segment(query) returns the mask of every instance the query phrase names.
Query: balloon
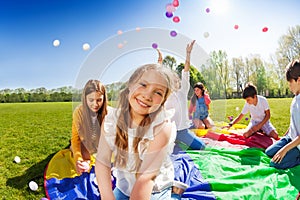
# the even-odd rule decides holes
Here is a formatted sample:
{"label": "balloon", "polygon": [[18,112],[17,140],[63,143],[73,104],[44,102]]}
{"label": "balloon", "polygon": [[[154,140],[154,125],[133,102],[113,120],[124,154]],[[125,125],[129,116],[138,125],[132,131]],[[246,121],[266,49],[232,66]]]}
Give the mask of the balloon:
{"label": "balloon", "polygon": [[206,8],[206,13],[209,13],[210,12],[210,8]]}
{"label": "balloon", "polygon": [[173,17],[173,21],[176,23],[180,22],[180,18],[178,16],[174,16],[176,17]]}
{"label": "balloon", "polygon": [[56,40],[53,41],[53,45],[54,47],[58,47],[60,45],[60,41],[56,39]]}
{"label": "balloon", "polygon": [[167,12],[171,12],[171,13],[175,11],[177,9],[173,6],[174,5],[170,3],[166,5],[166,10]]}
{"label": "balloon", "polygon": [[36,191],[38,188],[38,186],[36,182],[32,181],[29,182],[29,187],[32,191]]}
{"label": "balloon", "polygon": [[173,31],[170,32],[170,35],[173,37],[177,36],[177,32],[173,30]]}
{"label": "balloon", "polygon": [[238,25],[234,25],[234,29],[238,30],[237,29],[240,27]]}
{"label": "balloon", "polygon": [[210,37],[209,36],[209,33],[207,32],[206,32],[202,35],[206,38]]}
{"label": "balloon", "polygon": [[171,12],[166,12],[166,17],[170,18],[173,17],[173,13]]}
{"label": "balloon", "polygon": [[157,49],[158,47],[159,46],[155,43],[153,43],[152,46],[152,48]]}
{"label": "balloon", "polygon": [[15,156],[14,161],[16,163],[20,163],[21,161],[21,160],[19,156]]}
{"label": "balloon", "polygon": [[120,50],[123,46],[123,44],[121,43],[120,44],[119,42],[118,47]]}
{"label": "balloon", "polygon": [[120,35],[123,33],[122,30],[118,30],[117,34]]}
{"label": "balloon", "polygon": [[267,32],[268,30],[267,26],[266,28],[265,26],[262,30],[262,32]]}
{"label": "balloon", "polygon": [[173,6],[176,7],[180,6],[179,5],[179,1],[178,0],[174,0],[173,2]]}
{"label": "balloon", "polygon": [[88,51],[90,49],[90,45],[88,43],[84,43],[86,44],[83,44],[82,48],[84,51]]}

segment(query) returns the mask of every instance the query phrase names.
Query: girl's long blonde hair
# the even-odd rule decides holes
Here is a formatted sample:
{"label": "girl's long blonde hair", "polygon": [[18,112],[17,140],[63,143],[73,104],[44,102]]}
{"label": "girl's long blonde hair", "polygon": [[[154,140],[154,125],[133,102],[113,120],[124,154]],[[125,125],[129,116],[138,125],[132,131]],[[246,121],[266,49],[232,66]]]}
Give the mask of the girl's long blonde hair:
{"label": "girl's long blonde hair", "polygon": [[129,86],[137,82],[141,77],[145,73],[151,70],[155,70],[155,71],[160,73],[162,77],[166,80],[167,84],[167,90],[162,103],[158,110],[154,112],[147,115],[141,122],[138,127],[136,131],[136,136],[133,141],[133,147],[135,154],[137,166],[136,164],[136,170],[138,169],[141,163],[138,153],[138,143],[142,140],[150,125],[153,121],[158,113],[162,110],[163,105],[173,89],[172,78],[172,70],[168,68],[163,67],[159,64],[147,64],[140,67],[133,73],[129,79],[125,88],[121,91],[117,109],[121,111],[117,121],[116,134],[115,144],[117,148],[117,152],[115,162],[116,165],[122,167],[126,166],[127,162],[128,154],[128,128],[131,122],[130,111],[129,96]]}

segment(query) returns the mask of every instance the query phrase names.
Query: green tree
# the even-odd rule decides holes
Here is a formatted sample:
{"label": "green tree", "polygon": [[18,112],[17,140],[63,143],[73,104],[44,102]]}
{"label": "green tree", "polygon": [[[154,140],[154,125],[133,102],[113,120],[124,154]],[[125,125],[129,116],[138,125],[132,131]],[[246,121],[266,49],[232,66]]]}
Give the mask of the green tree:
{"label": "green tree", "polygon": [[236,92],[239,97],[242,91],[241,85],[245,82],[246,78],[245,69],[245,65],[242,58],[232,58],[232,64],[230,68],[231,73],[230,73],[232,78],[235,83]]}
{"label": "green tree", "polygon": [[[194,91],[193,90],[193,85],[198,82],[202,82],[205,86],[206,83],[202,75],[194,66],[190,66],[190,87],[188,95],[189,99],[192,96]],[[181,73],[184,67],[184,63],[181,63],[177,66],[176,71],[176,72],[181,79]]]}
{"label": "green tree", "polygon": [[214,70],[216,72],[214,80],[218,80],[214,82],[216,86],[215,89],[217,90],[219,98],[227,98],[227,88],[229,88],[230,79],[229,78],[229,66],[227,57],[227,53],[224,51],[220,50],[218,51],[213,51],[211,54],[210,63],[212,70]]}
{"label": "green tree", "polygon": [[176,59],[174,57],[167,55],[163,60],[162,65],[163,63],[163,66],[169,67],[174,70],[175,70],[176,63]]}

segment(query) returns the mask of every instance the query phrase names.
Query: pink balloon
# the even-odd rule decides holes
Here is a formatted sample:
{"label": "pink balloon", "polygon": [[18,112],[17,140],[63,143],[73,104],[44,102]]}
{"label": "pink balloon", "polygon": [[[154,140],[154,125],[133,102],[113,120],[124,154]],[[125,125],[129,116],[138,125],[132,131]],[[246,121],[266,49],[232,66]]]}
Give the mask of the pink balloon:
{"label": "pink balloon", "polygon": [[177,9],[173,6],[174,5],[170,3],[166,5],[166,11],[171,13],[175,11]]}
{"label": "pink balloon", "polygon": [[180,18],[178,16],[174,16],[176,17],[173,17],[173,21],[176,23],[180,22]]}
{"label": "pink balloon", "polygon": [[265,26],[262,30],[262,32],[267,32],[268,30],[267,26],[266,28]]}
{"label": "pink balloon", "polygon": [[176,7],[180,6],[179,5],[179,1],[178,0],[174,0],[173,2],[173,6]]}
{"label": "pink balloon", "polygon": [[234,25],[234,29],[238,30],[237,29],[240,27],[238,25]]}

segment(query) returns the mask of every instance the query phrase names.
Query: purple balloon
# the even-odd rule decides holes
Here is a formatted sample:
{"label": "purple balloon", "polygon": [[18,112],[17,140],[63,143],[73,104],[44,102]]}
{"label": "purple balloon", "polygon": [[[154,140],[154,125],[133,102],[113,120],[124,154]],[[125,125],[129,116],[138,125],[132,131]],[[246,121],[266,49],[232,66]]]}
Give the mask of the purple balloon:
{"label": "purple balloon", "polygon": [[210,8],[206,8],[206,12],[209,13],[210,12]]}
{"label": "purple balloon", "polygon": [[173,37],[177,36],[177,32],[173,30],[173,31],[170,32],[170,35]]}
{"label": "purple balloon", "polygon": [[170,18],[173,17],[173,13],[171,12],[166,12],[166,17]]}
{"label": "purple balloon", "polygon": [[155,43],[153,43],[152,46],[152,48],[157,49],[158,47],[159,46]]}

